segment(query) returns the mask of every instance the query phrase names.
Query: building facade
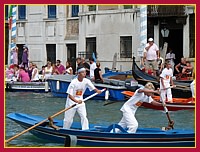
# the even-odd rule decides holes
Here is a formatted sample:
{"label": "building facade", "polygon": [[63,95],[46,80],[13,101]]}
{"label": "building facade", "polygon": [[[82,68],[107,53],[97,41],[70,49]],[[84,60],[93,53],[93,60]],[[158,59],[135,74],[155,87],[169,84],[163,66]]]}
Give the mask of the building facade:
{"label": "building facade", "polygon": [[[37,64],[39,68],[46,64],[47,60],[54,62],[58,59],[60,59],[64,65],[66,60],[71,60],[74,69],[76,66],[76,57],[85,57],[87,60],[94,53],[96,57],[101,63],[101,68],[107,67],[111,69],[113,62],[113,55],[117,53],[116,62],[117,60],[116,69],[121,70],[130,70],[132,66],[132,55],[136,56],[137,61],[141,60],[137,52],[140,45],[140,6],[134,5],[26,5],[19,5],[17,11],[17,36],[16,43],[19,48],[19,62],[22,54],[22,47],[25,43],[29,48],[29,59]],[[178,60],[183,56],[188,58],[192,61],[194,61],[195,53],[195,6],[181,6],[148,6],[148,18],[147,22],[148,31],[147,38],[152,37],[154,38],[156,44],[162,49],[164,42],[168,42],[168,44],[174,51]],[[9,61],[8,45],[9,41],[7,20],[5,21],[5,37],[6,41],[5,48],[5,52],[7,52],[6,61]],[[170,30],[169,31],[168,37],[163,37],[161,31],[164,29]],[[178,13],[174,11],[178,9]],[[8,9],[6,5],[5,9]]]}

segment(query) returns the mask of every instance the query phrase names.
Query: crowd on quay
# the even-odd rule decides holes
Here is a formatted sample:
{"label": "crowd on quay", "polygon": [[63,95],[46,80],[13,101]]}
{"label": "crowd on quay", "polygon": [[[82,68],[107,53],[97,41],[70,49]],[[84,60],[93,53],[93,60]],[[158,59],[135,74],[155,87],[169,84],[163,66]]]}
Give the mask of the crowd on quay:
{"label": "crowd on quay", "polygon": [[[6,70],[6,77],[8,80],[24,82],[32,82],[45,81],[52,75],[68,75],[77,74],[77,71],[73,71],[75,70],[73,69],[70,61],[66,61],[66,63],[64,66],[61,62],[61,60],[57,59],[55,64],[47,60],[47,64],[43,66],[42,67],[40,71],[39,70],[36,64],[37,63],[30,62],[28,59],[28,47],[25,45],[23,46],[22,63],[18,64],[18,49],[17,47],[12,50],[12,54],[11,59],[13,64],[10,65]],[[103,82],[102,73],[100,68],[100,64],[99,62],[95,63],[93,58],[89,58],[89,63],[85,62],[85,58],[77,58],[76,61],[78,66],[83,66],[86,70],[86,76],[89,77],[94,81],[98,83],[102,83]]]}

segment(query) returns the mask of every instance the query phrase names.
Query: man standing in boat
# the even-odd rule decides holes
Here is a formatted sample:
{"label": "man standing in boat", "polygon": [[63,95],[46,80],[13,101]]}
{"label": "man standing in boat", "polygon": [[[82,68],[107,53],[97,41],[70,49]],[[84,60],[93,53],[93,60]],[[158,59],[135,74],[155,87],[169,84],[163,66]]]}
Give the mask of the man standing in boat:
{"label": "man standing in boat", "polygon": [[174,87],[174,84],[172,79],[173,75],[173,70],[172,70],[170,62],[168,61],[166,64],[166,68],[164,68],[164,69],[160,75],[160,93],[161,101],[162,99],[165,103],[166,99],[166,95],[167,96],[167,100],[168,102],[172,102],[172,95],[171,91],[170,84]]}
{"label": "man standing in boat", "polygon": [[162,106],[162,103],[157,102],[152,99],[153,94],[155,93],[159,94],[159,90],[156,90],[156,92],[154,86],[152,83],[148,82],[145,86],[146,87],[142,87],[135,91],[135,94],[126,102],[124,104],[120,110],[123,112],[123,116],[121,120],[118,124],[122,127],[124,128],[128,128],[127,132],[130,133],[135,133],[138,127],[138,123],[135,117],[135,113],[138,107],[142,105],[143,101],[144,102],[150,103],[157,106]]}
{"label": "man standing in boat", "polygon": [[158,71],[158,65],[157,61],[160,57],[160,53],[157,45],[154,43],[153,38],[149,38],[145,48],[146,52],[144,58],[146,60],[145,65],[145,70],[147,74],[148,72],[148,71],[150,68],[151,65],[153,69],[153,75],[156,76],[156,72]]}
{"label": "man standing in boat", "polygon": [[93,90],[99,94],[102,92],[96,88],[95,87],[89,79],[85,78],[86,76],[86,70],[83,66],[79,66],[77,69],[78,76],[72,80],[67,90],[68,98],[67,96],[66,104],[66,108],[71,106],[76,103],[79,104],[67,111],[65,113],[63,124],[63,128],[68,129],[70,128],[73,122],[73,118],[76,112],[77,111],[81,119],[82,130],[90,129],[89,128],[89,123],[87,117],[86,109],[85,104],[83,101],[83,97],[84,93],[87,88],[91,91]]}

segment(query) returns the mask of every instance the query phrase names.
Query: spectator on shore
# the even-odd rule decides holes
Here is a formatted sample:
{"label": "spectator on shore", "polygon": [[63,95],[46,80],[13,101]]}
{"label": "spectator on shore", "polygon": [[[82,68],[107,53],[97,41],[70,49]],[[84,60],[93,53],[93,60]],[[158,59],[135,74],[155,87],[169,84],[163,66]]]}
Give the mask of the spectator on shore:
{"label": "spectator on shore", "polygon": [[66,66],[65,75],[73,75],[73,70],[70,62],[68,61],[66,61]]}
{"label": "spectator on shore", "polygon": [[191,77],[192,75],[193,68],[190,62],[188,61],[186,61],[186,66],[184,66],[182,70],[182,74],[186,75],[187,76]]}
{"label": "spectator on shore", "polygon": [[60,60],[57,60],[56,62],[56,66],[58,70],[59,74],[61,74],[61,75],[65,73],[65,67],[62,65]]}
{"label": "spectator on shore", "polygon": [[176,72],[181,73],[182,73],[183,69],[184,66],[185,68],[186,64],[186,60],[183,56],[181,59],[181,62],[176,65],[175,68]]}
{"label": "spectator on shore", "polygon": [[25,44],[23,47],[22,61],[22,64],[25,69],[28,67],[28,48]]}
{"label": "spectator on shore", "polygon": [[32,66],[33,67],[31,81],[34,82],[38,82],[39,80],[39,73],[37,67],[35,63],[33,63]]}
{"label": "spectator on shore", "polygon": [[86,76],[90,76],[90,66],[86,61],[85,63],[85,58],[81,58],[81,63],[84,67],[86,70]]}
{"label": "spectator on shore", "polygon": [[26,72],[23,66],[21,66],[19,70],[19,74],[18,81],[23,82],[30,82],[30,78],[28,73]]}
{"label": "spectator on shore", "polygon": [[52,75],[58,75],[59,73],[59,72],[55,64],[53,62],[52,67]]}
{"label": "spectator on shore", "polygon": [[12,79],[12,78],[14,75],[14,65],[13,64],[9,66],[6,70],[6,78],[8,79]]}
{"label": "spectator on shore", "polygon": [[53,68],[50,61],[49,62],[48,60],[47,65],[44,69],[43,77],[46,81],[52,74]]}
{"label": "spectator on shore", "polygon": [[39,72],[39,74],[43,75],[44,74],[45,66],[42,66],[42,68]]}
{"label": "spectator on shore", "polygon": [[81,66],[82,65],[81,58],[77,57],[79,58],[76,58],[77,67]]}
{"label": "spectator on shore", "polygon": [[103,81],[102,72],[100,68],[100,64],[98,61],[96,64],[97,67],[94,71],[94,79],[95,83],[103,83]]}
{"label": "spectator on shore", "polygon": [[171,67],[174,73],[174,68],[175,64],[174,61],[176,58],[175,59],[175,54],[174,54],[172,49],[171,48],[167,49],[170,51],[166,54],[166,59],[169,63],[170,61]]}
{"label": "spectator on shore", "polygon": [[22,68],[23,66],[26,71],[27,71],[29,76],[29,77],[31,81],[33,67],[32,66],[33,63],[31,62],[29,62],[29,66],[28,66],[27,70],[26,69],[22,64]]}
{"label": "spectator on shore", "polygon": [[17,64],[18,66],[18,47],[16,47],[13,49],[12,49],[11,53],[12,51],[12,57],[11,55],[12,61],[13,64]]}
{"label": "spectator on shore", "polygon": [[14,65],[14,75],[15,79],[13,80],[17,80],[19,76],[19,65],[15,64]]}
{"label": "spectator on shore", "polygon": [[90,78],[93,78],[94,76],[94,71],[96,68],[96,63],[95,63],[93,58],[89,58],[90,64]]}
{"label": "spectator on shore", "polygon": [[143,57],[146,59],[145,64],[145,70],[147,74],[148,72],[148,71],[151,65],[153,69],[153,75],[156,76],[156,72],[158,71],[158,66],[157,59],[161,58],[160,57],[160,53],[157,45],[154,43],[153,38],[149,38],[145,48],[146,52],[146,54],[144,51],[144,55],[147,55]]}

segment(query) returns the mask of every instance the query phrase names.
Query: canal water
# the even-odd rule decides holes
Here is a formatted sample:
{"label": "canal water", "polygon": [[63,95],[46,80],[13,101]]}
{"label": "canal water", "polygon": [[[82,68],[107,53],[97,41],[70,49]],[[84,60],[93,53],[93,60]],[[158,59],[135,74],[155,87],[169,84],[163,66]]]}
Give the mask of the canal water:
{"label": "canal water", "polygon": [[[5,92],[5,111],[6,115],[13,112],[17,112],[29,114],[42,116],[45,118],[56,113],[61,110],[65,108],[65,98],[57,98],[52,96],[51,93],[41,93],[19,92]],[[123,102],[117,102],[104,106],[105,101],[86,100],[86,105],[89,122],[90,123],[94,124],[109,125],[113,123],[118,123],[122,116],[122,114],[119,110],[123,104]],[[138,121],[140,128],[146,127],[151,128],[160,128],[168,126],[168,121],[166,115],[163,111],[148,109],[140,107],[136,113],[136,117]],[[29,133],[25,133],[25,134],[13,140],[5,146],[10,147],[63,147],[64,144],[51,143],[51,142],[40,139],[36,137]],[[175,122],[174,128],[178,128],[193,129],[195,128],[195,111],[183,110],[181,111],[171,112],[169,113],[171,117]],[[24,130],[19,125],[7,118],[5,118],[5,138],[7,139],[19,133]],[[79,117],[76,113],[74,121],[80,121]],[[58,119],[63,119],[64,113],[56,117]]]}

